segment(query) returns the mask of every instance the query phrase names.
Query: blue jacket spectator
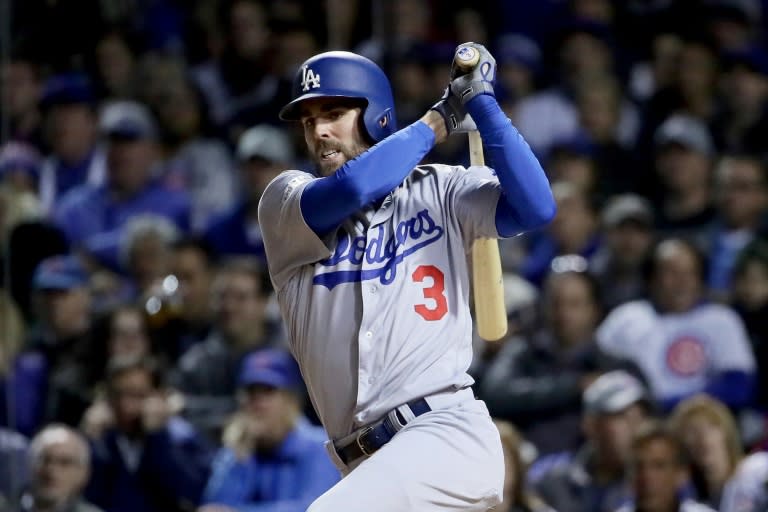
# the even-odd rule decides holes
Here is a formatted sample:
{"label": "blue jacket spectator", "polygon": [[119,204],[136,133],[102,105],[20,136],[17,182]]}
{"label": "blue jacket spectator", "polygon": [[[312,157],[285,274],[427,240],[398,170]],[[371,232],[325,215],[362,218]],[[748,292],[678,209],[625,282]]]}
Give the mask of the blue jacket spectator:
{"label": "blue jacket spectator", "polygon": [[95,186],[102,185],[105,179],[105,153],[98,140],[98,124],[95,99],[89,79],[86,75],[75,73],[64,73],[50,78],[45,85],[41,105],[48,128],[45,133],[50,152],[39,171],[39,194],[45,212],[50,212],[67,191],[87,183]]}
{"label": "blue jacket spectator", "polygon": [[261,230],[258,222],[257,209],[260,198],[268,183],[282,171],[290,167],[295,159],[295,154],[288,135],[278,128],[265,124],[253,126],[239,137],[236,155],[241,174],[241,179],[244,189],[241,202],[228,211],[214,219],[206,230],[205,236],[206,240],[216,252],[222,255],[241,255],[246,254],[255,255],[264,263],[265,256]]}
{"label": "blue jacket spectator", "polygon": [[158,368],[149,360],[130,356],[111,360],[107,372],[107,401],[96,401],[84,416],[83,428],[91,440],[92,454],[92,477],[85,495],[88,499],[108,512],[164,512],[194,508],[198,503],[207,478],[211,452],[191,425],[174,415],[173,405],[161,388],[161,375]]}
{"label": "blue jacket spectator", "polygon": [[68,425],[76,425],[93,399],[93,388],[96,383],[93,372],[96,362],[92,332],[91,308],[93,300],[87,271],[78,259],[71,255],[58,255],[44,259],[36,268],[31,282],[38,321],[37,328],[30,337],[27,350],[18,357],[15,365],[18,372],[10,383],[24,386],[14,390],[18,401],[25,400],[16,407],[26,408],[17,418],[25,432],[35,433],[42,420],[62,422]]}
{"label": "blue jacket spectator", "polygon": [[206,508],[215,509],[214,505],[225,505],[241,512],[302,512],[319,496],[339,481],[340,474],[332,463],[324,447],[327,436],[322,428],[310,425],[301,413],[304,385],[297,365],[290,353],[281,349],[265,349],[250,354],[242,363],[238,379],[240,408],[223,434],[225,447],[217,455],[203,501],[212,505]]}
{"label": "blue jacket spectator", "polygon": [[231,448],[222,448],[214,461],[212,475],[205,492],[204,501],[229,506],[240,512],[298,512],[306,510],[310,503],[335,484],[339,479],[339,473],[332,464],[323,446],[327,436],[320,427],[313,426],[305,419],[301,419],[280,445],[272,453],[261,455],[255,454],[244,460],[240,460]]}
{"label": "blue jacket spectator", "polygon": [[182,190],[171,189],[158,180],[155,167],[159,157],[157,143],[157,128],[148,110],[140,104],[129,102],[116,102],[105,109],[101,117],[101,129],[107,140],[107,183],[101,186],[85,185],[75,188],[66,194],[54,212],[54,221],[62,229],[73,246],[87,249],[103,263],[113,268],[117,267],[118,251],[121,230],[130,217],[138,214],[149,213],[167,217],[183,231],[189,230],[190,212],[190,200]]}
{"label": "blue jacket spectator", "polygon": [[578,255],[589,261],[598,251],[601,245],[597,207],[584,191],[574,184],[563,181],[552,185],[552,191],[557,204],[557,214],[546,230],[536,232],[531,236],[529,251],[520,271],[522,276],[538,286],[542,285],[553,261],[557,256],[568,255]]}

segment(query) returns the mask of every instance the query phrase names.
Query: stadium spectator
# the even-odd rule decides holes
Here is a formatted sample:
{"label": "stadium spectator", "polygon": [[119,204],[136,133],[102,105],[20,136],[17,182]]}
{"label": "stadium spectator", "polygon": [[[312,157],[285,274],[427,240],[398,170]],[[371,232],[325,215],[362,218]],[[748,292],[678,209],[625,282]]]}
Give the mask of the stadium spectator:
{"label": "stadium spectator", "polygon": [[758,376],[756,404],[761,410],[768,410],[768,243],[762,238],[753,242],[745,248],[739,256],[734,266],[732,279],[733,283],[732,305],[743,321],[750,339],[755,356],[758,370]]}
{"label": "stadium spectator", "polygon": [[133,102],[116,102],[105,108],[100,119],[102,134],[107,138],[107,180],[103,186],[85,185],[75,188],[65,195],[54,213],[55,222],[63,231],[74,248],[83,249],[97,257],[100,262],[110,268],[117,268],[118,249],[122,231],[130,217],[141,214],[154,214],[166,217],[177,225],[184,232],[188,231],[190,210],[189,198],[183,191],[171,189],[159,182],[155,175],[158,171],[159,157],[157,142],[157,127],[150,113],[143,105]]}
{"label": "stadium spectator", "polygon": [[133,292],[127,299],[144,298],[151,294],[154,286],[162,286],[163,279],[170,274],[173,244],[180,239],[181,234],[176,226],[168,219],[158,215],[146,214],[132,216],[124,227],[119,244],[119,259],[120,269],[128,278],[128,283],[133,287]]}
{"label": "stadium spectator", "polygon": [[175,371],[174,386],[185,395],[185,415],[196,427],[213,441],[220,439],[221,430],[228,416],[236,410],[237,375],[243,359],[250,351],[281,344],[280,332],[270,327],[266,320],[266,306],[269,289],[265,272],[256,259],[241,257],[222,264],[216,274],[212,287],[214,318],[213,328],[206,339],[190,348],[180,360]]}
{"label": "stadium spectator", "polygon": [[42,403],[31,399],[27,406],[32,410],[42,410],[44,419],[76,425],[93,398],[94,375],[98,362],[93,356],[92,324],[93,320],[91,313],[92,299],[87,271],[76,257],[71,255],[60,255],[48,258],[39,264],[35,272],[32,283],[39,327],[34,331],[28,344],[29,351],[41,357],[41,368],[47,388],[44,395],[37,397]]}
{"label": "stadium spectator", "polygon": [[271,28],[268,23],[268,11],[264,4],[258,0],[235,0],[227,5],[224,11],[221,28],[225,38],[221,51],[218,56],[192,69],[192,76],[205,97],[210,109],[211,118],[217,127],[224,128],[234,119],[245,110],[251,111],[250,124],[272,121],[277,118],[277,105],[283,105],[281,101],[274,101],[277,78],[272,75],[268,57]]}
{"label": "stadium spectator", "polygon": [[720,512],[760,512],[768,509],[768,452],[762,451],[748,455],[743,459],[726,485],[722,495]]}
{"label": "stadium spectator", "polygon": [[718,212],[718,217],[710,236],[707,249],[709,264],[709,270],[707,282],[709,289],[726,300],[731,286],[731,273],[738,255],[756,236],[768,212],[768,170],[759,157],[744,155],[732,155],[726,154],[720,158],[715,169],[715,184]]}
{"label": "stadium spectator", "polygon": [[165,389],[160,368],[149,358],[119,357],[109,361],[106,379],[106,400],[97,400],[85,414],[82,428],[90,439],[93,470],[86,493],[88,498],[107,512],[160,512],[188,509],[198,504],[209,472],[211,457],[210,449],[193,427],[175,414],[175,407]]}
{"label": "stadium spectator", "polygon": [[[7,428],[28,436],[33,435],[42,423],[46,396],[47,373],[45,360],[41,353],[34,351],[24,351],[25,334],[25,323],[20,311],[6,292],[0,288],[0,314],[3,338],[0,344],[0,429]],[[4,471],[0,470],[0,478]],[[0,484],[0,494],[3,489]]]}
{"label": "stadium spectator", "polygon": [[727,92],[722,95],[723,108],[713,122],[713,133],[717,147],[722,151],[733,153],[748,153],[758,155],[765,154],[768,150],[768,143],[763,135],[768,127],[768,53],[758,45],[727,51],[724,56],[724,71],[721,88]]}
{"label": "stadium spectator", "polygon": [[688,480],[687,456],[681,440],[673,433],[661,424],[647,423],[640,427],[632,440],[629,461],[629,469],[633,498],[632,502],[619,508],[617,512],[714,512],[714,510],[700,503],[681,497],[681,492]]}
{"label": "stadium spectator", "polygon": [[[551,86],[532,95],[520,102],[515,120],[516,125],[537,154],[544,156],[555,142],[572,138],[579,132],[579,118],[574,96],[582,81],[601,75],[613,75],[617,72],[615,58],[616,46],[610,25],[603,22],[571,18],[558,26],[550,42],[556,50],[556,69],[551,70],[559,77]],[[616,137],[621,143],[631,143],[639,126],[639,117],[635,107],[628,101],[624,101],[618,106],[619,114]]]}
{"label": "stadium spectator", "polygon": [[513,424],[502,420],[495,420],[500,436],[504,452],[505,466],[505,476],[503,500],[499,507],[500,512],[554,512],[529,488],[526,478],[527,471],[530,461],[537,451],[523,439]]}
{"label": "stadium spectator", "polygon": [[[622,367],[632,366],[603,353],[597,346],[593,333],[601,318],[600,289],[594,278],[584,272],[569,269],[564,271],[552,271],[546,280],[543,293],[543,310],[542,327],[529,338],[515,337],[506,341],[500,351],[485,369],[477,395],[486,402],[492,416],[510,421],[518,427],[526,438],[543,454],[575,450],[582,442],[580,428],[582,405],[582,392],[602,373]],[[569,257],[560,257],[556,262]]]}
{"label": "stadium spectator", "polygon": [[545,231],[536,234],[532,239],[528,254],[520,270],[523,277],[538,285],[542,283],[554,258],[561,255],[578,255],[589,261],[599,249],[601,241],[597,206],[588,193],[571,182],[559,182],[552,185],[553,194],[557,203],[557,214]]}
{"label": "stadium spectator", "polygon": [[42,123],[42,117],[40,109],[40,100],[43,94],[44,80],[44,73],[43,66],[31,54],[32,50],[23,47],[13,52],[10,59],[4,62],[0,68],[0,82],[2,94],[0,98],[0,107],[9,124],[9,136],[14,140],[26,142],[39,149],[43,148]]}
{"label": "stadium spectator", "polygon": [[690,474],[696,499],[719,511],[725,485],[734,473],[743,456],[742,444],[735,420],[728,409],[719,401],[705,395],[697,395],[680,402],[671,413],[670,426],[677,437],[683,442],[690,465]]}
{"label": "stadium spectator", "polygon": [[96,93],[101,101],[130,100],[138,96],[139,83],[138,62],[142,46],[133,32],[123,27],[105,27],[93,49],[93,68],[92,73],[95,83]]}
{"label": "stadium spectator", "polygon": [[578,451],[571,453],[557,454],[542,458],[534,464],[529,474],[542,498],[557,511],[596,512],[613,511],[626,502],[630,495],[626,480],[626,465],[629,460],[632,438],[636,429],[648,415],[649,407],[648,396],[642,382],[621,369],[604,374],[587,387],[583,394],[584,406],[583,427],[586,441]]}
{"label": "stadium spectator", "polygon": [[706,237],[716,214],[713,203],[712,174],[714,148],[711,136],[707,127],[700,119],[686,115],[674,115],[662,123],[654,135],[655,151],[655,169],[659,183],[653,185],[654,191],[649,193],[654,201],[657,213],[656,220],[656,229],[664,236],[677,236],[691,239],[700,247],[706,246]]}
{"label": "stadium spectator", "polygon": [[99,140],[96,99],[88,76],[75,73],[67,73],[54,76],[47,80],[41,101],[44,117],[46,147],[51,148],[40,170],[39,187],[39,194],[45,213],[53,212],[61,198],[70,190],[83,184],[102,185],[106,177],[106,158],[104,150]]}
{"label": "stadium spectator", "polygon": [[205,239],[219,255],[228,256],[251,254],[258,257],[266,263],[261,232],[258,222],[257,213],[258,202],[267,184],[282,171],[295,163],[295,153],[290,139],[286,133],[272,126],[262,124],[250,128],[241,135],[238,141],[236,153],[243,189],[239,202],[228,211],[214,219],[205,234]]}
{"label": "stadium spectator", "polygon": [[162,351],[169,356],[169,361],[176,362],[191,347],[207,338],[213,328],[214,314],[211,296],[212,284],[219,256],[203,238],[189,237],[178,240],[171,249],[171,274],[176,279],[177,289],[165,297],[166,302],[157,313],[150,316],[151,329],[156,337],[163,340]]}
{"label": "stadium spectator", "polygon": [[51,424],[42,429],[31,441],[29,448],[30,481],[27,490],[19,497],[17,504],[18,512],[103,512],[83,499],[81,494],[87,483],[91,472],[91,462],[88,444],[81,434],[69,427],[59,424]]}
{"label": "stadium spectator", "polygon": [[208,110],[201,93],[185,73],[184,62],[177,58],[157,57],[144,63],[147,68],[144,89],[148,104],[157,115],[164,161],[164,180],[174,187],[182,187],[188,192],[192,207],[190,224],[193,232],[200,232],[217,215],[230,208],[236,199],[238,186],[232,155],[224,141],[215,137],[216,132],[208,115]]}
{"label": "stadium spectator", "polygon": [[597,330],[598,345],[607,353],[631,360],[642,369],[652,393],[664,410],[668,411],[683,399],[700,392],[709,393],[735,410],[752,405],[756,378],[755,359],[743,324],[737,314],[728,306],[706,302],[704,285],[705,263],[701,253],[691,243],[678,239],[665,239],[654,247],[648,260],[646,274],[650,298],[632,301],[619,306],[608,315]]}
{"label": "stadium spectator", "polygon": [[213,471],[205,491],[204,502],[211,505],[200,508],[198,512],[217,512],[222,505],[236,511],[245,512],[259,508],[295,512],[303,512],[316,499],[340,479],[340,473],[331,462],[324,447],[327,436],[322,428],[312,425],[301,413],[305,396],[304,385],[298,367],[290,353],[282,349],[267,349],[252,353],[244,359],[238,377],[238,410],[223,432],[223,446],[213,464]]}
{"label": "stadium spectator", "polygon": [[645,285],[643,273],[643,265],[654,242],[654,219],[652,207],[644,198],[633,194],[623,194],[612,197],[600,213],[604,235],[604,243],[590,262],[590,272],[594,274],[601,286],[603,307],[608,311],[625,302],[641,298],[645,292]]}
{"label": "stadium spectator", "polygon": [[509,33],[499,36],[495,43],[498,68],[498,96],[503,109],[511,119],[516,120],[517,106],[522,100],[535,92],[537,79],[542,70],[542,52],[536,41],[521,34]]}

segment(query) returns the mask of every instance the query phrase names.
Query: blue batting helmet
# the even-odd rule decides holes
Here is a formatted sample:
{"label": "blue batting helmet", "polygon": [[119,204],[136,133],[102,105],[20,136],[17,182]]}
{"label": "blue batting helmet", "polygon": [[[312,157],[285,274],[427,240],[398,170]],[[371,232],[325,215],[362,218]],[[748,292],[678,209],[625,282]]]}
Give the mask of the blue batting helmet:
{"label": "blue batting helmet", "polygon": [[368,58],[347,51],[329,51],[311,57],[302,64],[295,77],[292,90],[293,100],[282,108],[279,115],[282,120],[299,120],[300,116],[299,104],[306,99],[321,97],[359,98],[365,100],[367,104],[364,110],[363,121],[367,133],[374,142],[378,142],[396,131],[394,100],[389,81],[381,68]]}

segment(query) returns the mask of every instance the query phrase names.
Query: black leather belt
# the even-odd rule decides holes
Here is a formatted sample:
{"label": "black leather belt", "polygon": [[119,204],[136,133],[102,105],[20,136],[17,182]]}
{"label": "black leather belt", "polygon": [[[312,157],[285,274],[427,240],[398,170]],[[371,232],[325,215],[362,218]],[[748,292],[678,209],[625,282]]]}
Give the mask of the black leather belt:
{"label": "black leather belt", "polygon": [[[357,435],[353,437],[352,441],[341,447],[336,446],[336,450],[340,458],[345,464],[349,464],[361,457],[370,456],[391,440],[394,435],[403,427],[398,428],[390,418],[390,414],[386,414],[383,419],[371,425],[362,428],[358,431]],[[410,409],[414,416],[417,417],[430,411],[430,407],[424,398],[420,398],[406,404]],[[395,412],[402,424],[406,424],[405,420],[399,412]]]}

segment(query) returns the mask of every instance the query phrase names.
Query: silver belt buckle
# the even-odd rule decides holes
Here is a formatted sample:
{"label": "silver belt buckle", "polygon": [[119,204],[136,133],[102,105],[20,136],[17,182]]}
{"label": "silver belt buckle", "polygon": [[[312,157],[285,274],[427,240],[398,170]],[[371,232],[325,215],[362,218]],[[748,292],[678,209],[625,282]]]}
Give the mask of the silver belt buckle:
{"label": "silver belt buckle", "polygon": [[374,452],[369,453],[366,449],[361,442],[361,437],[367,434],[373,430],[373,426],[368,426],[361,430],[356,437],[356,443],[361,451],[365,456],[370,457]]}

